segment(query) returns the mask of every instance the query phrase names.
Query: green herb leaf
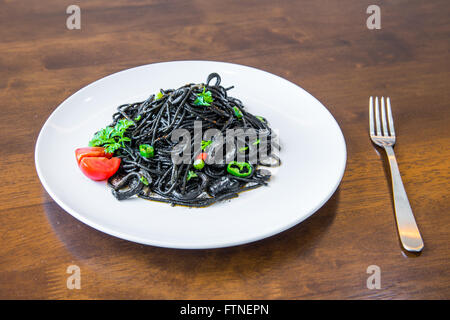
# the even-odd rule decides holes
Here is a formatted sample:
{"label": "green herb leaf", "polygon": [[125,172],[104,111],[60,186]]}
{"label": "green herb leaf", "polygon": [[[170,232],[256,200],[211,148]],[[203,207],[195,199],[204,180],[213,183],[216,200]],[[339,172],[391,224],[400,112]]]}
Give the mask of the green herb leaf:
{"label": "green herb leaf", "polygon": [[140,180],[144,185],[148,186],[149,184],[148,180],[143,175],[142,177],[141,175]]}
{"label": "green herb leaf", "polygon": [[264,118],[260,116],[255,116],[257,119],[264,123],[266,122]]}
{"label": "green herb leaf", "polygon": [[187,181],[188,181],[192,178],[198,177],[198,176],[195,172],[190,170],[188,173],[187,177]]}
{"label": "green herb leaf", "polygon": [[210,106],[213,101],[212,94],[210,91],[206,91],[205,93],[206,88],[204,86],[203,91],[203,92],[196,95],[197,97],[195,101],[194,102],[195,105],[200,106]]}
{"label": "green herb leaf", "polygon": [[245,151],[250,147],[247,146],[245,147],[241,147],[239,150],[239,152],[243,153]]}
{"label": "green herb leaf", "polygon": [[115,151],[121,147],[120,143],[114,142],[116,143],[112,143],[104,144],[103,147],[104,147],[106,152],[111,154],[115,152]]}
{"label": "green herb leaf", "polygon": [[135,118],[133,119],[136,121],[140,121],[142,117],[143,116],[139,115]]}
{"label": "green herb leaf", "polygon": [[159,92],[156,94],[156,96],[155,100],[156,100],[160,99],[164,96],[163,93]]}
{"label": "green herb leaf", "polygon": [[257,139],[254,143],[253,141],[253,145],[258,145],[260,143],[260,139]]}
{"label": "green herb leaf", "polygon": [[103,142],[109,140],[114,129],[110,127],[107,127],[99,131],[94,135],[93,139],[89,142],[89,146],[93,147],[94,146],[100,146],[106,142]]}
{"label": "green herb leaf", "polygon": [[212,140],[210,140],[206,141],[202,140],[201,145],[201,149],[204,150],[210,145],[212,144]]}
{"label": "green herb leaf", "polygon": [[106,153],[113,153],[122,146],[124,146],[124,142],[128,142],[132,140],[128,137],[124,137],[124,134],[129,127],[136,124],[132,121],[127,119],[120,119],[113,128],[109,126],[97,132],[89,143],[89,146],[93,147],[96,146],[104,146]]}
{"label": "green herb leaf", "polygon": [[122,147],[125,147],[125,143],[124,145],[125,142],[130,142],[131,140],[131,139],[127,137],[123,137],[121,138],[120,138],[118,142],[122,144]]}
{"label": "green herb leaf", "polygon": [[241,119],[243,115],[242,112],[238,107],[234,106],[233,108],[234,114],[238,119]]}
{"label": "green herb leaf", "polygon": [[134,125],[134,122],[130,120],[126,119],[122,119],[118,121],[114,128],[117,132],[119,132],[123,134],[130,126]]}

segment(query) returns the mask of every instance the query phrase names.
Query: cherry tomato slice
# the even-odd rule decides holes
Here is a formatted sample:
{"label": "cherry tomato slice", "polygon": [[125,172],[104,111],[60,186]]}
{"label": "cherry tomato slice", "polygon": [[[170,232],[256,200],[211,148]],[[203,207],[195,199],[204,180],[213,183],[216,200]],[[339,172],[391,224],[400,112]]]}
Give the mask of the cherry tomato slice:
{"label": "cherry tomato slice", "polygon": [[121,158],[114,157],[109,159],[105,157],[83,157],[80,162],[80,168],[83,173],[90,179],[98,181],[107,179],[116,173],[119,168],[121,162]]}
{"label": "cherry tomato slice", "polygon": [[206,153],[200,153],[197,157],[196,159],[200,159],[201,160],[206,161],[206,160],[208,156],[208,154]]}
{"label": "cherry tomato slice", "polygon": [[111,158],[113,154],[106,153],[104,148],[102,147],[82,147],[84,148],[79,148],[75,150],[75,153],[78,164],[80,164],[80,161],[85,157],[102,157]]}

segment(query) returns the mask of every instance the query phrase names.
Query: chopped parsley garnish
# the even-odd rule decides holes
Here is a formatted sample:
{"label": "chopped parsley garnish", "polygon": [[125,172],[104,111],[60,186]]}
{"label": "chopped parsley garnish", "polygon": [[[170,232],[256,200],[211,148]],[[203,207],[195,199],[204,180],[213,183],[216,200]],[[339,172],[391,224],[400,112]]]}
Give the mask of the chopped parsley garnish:
{"label": "chopped parsley garnish", "polygon": [[113,153],[121,147],[124,147],[124,143],[131,141],[131,139],[123,135],[130,126],[134,125],[134,122],[127,119],[120,119],[113,128],[109,126],[97,132],[89,143],[89,146],[93,147],[100,146],[105,148],[105,152],[109,153]]}
{"label": "chopped parsley garnish", "polygon": [[233,108],[234,114],[238,119],[241,119],[243,115],[242,112],[238,107],[234,106]]}
{"label": "chopped parsley garnish", "polygon": [[156,100],[161,99],[164,95],[160,90],[156,95],[155,101]]}
{"label": "chopped parsley garnish", "polygon": [[210,140],[206,141],[202,140],[201,145],[201,149],[204,150],[210,145],[212,144],[212,140]]}
{"label": "chopped parsley garnish", "polygon": [[149,183],[146,177],[142,176],[141,175],[140,180],[144,185],[148,186],[149,184]]}
{"label": "chopped parsley garnish", "polygon": [[212,94],[210,91],[205,91],[206,89],[204,86],[203,91],[203,92],[196,95],[197,97],[195,101],[194,102],[195,105],[200,106],[210,106],[213,101]]}
{"label": "chopped parsley garnish", "polygon": [[195,172],[190,170],[188,173],[187,177],[187,181],[188,181],[192,178],[198,177],[198,176]]}

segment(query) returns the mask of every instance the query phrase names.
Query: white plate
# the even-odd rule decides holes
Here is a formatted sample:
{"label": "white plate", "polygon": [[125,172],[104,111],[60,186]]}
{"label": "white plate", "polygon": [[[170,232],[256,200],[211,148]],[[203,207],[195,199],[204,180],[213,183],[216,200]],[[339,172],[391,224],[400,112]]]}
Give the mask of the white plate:
{"label": "white plate", "polygon": [[[38,174],[43,185],[52,198],[65,210],[79,220],[101,231],[117,237],[140,243],[171,248],[211,248],[231,246],[251,242],[279,233],[301,222],[321,207],[331,196],[338,186],[343,175],[346,162],[346,148],[343,135],[335,119],[323,105],[306,91],[285,79],[257,69],[235,64],[207,61],[177,61],[146,65],[119,72],[99,80],[83,88],[64,101],[51,115],[41,130],[36,144],[35,161]],[[94,182],[85,177],[78,168],[74,154],[76,148],[86,146],[95,132],[109,124],[117,106],[129,102],[141,101],[161,88],[176,88],[185,84],[205,82],[211,71],[221,74],[223,86],[236,86],[228,94],[242,100],[248,111],[267,118],[272,128],[278,129],[282,148],[280,155],[283,163],[274,174],[268,186],[242,193],[237,198],[204,208],[171,207],[167,204],[149,201],[138,198],[119,202],[113,197],[105,182]]]}

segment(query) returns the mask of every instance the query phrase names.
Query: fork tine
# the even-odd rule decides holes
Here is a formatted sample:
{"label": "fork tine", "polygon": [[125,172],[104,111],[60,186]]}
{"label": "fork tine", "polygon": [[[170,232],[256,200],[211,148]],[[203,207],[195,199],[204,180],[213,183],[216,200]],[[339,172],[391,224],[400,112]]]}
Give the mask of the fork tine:
{"label": "fork tine", "polygon": [[379,108],[378,97],[375,97],[375,118],[376,130],[376,134],[377,136],[381,135],[381,125],[380,121]]}
{"label": "fork tine", "polygon": [[391,98],[387,97],[387,111],[389,127],[390,132],[391,136],[395,136],[394,122],[391,109],[390,99]]}
{"label": "fork tine", "polygon": [[373,98],[374,97],[370,96],[369,101],[369,118],[370,134],[371,136],[375,135],[374,129],[373,112]]}
{"label": "fork tine", "polygon": [[384,97],[381,97],[381,118],[383,130],[383,135],[385,136],[389,136],[389,134],[387,126],[386,115],[385,102]]}

